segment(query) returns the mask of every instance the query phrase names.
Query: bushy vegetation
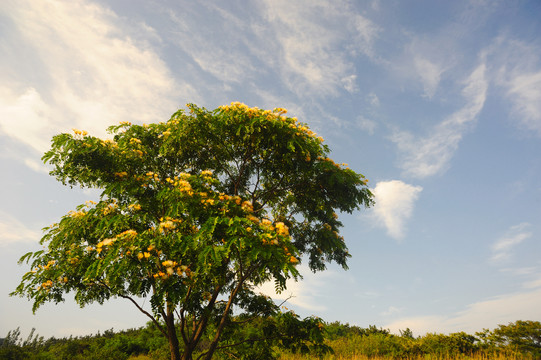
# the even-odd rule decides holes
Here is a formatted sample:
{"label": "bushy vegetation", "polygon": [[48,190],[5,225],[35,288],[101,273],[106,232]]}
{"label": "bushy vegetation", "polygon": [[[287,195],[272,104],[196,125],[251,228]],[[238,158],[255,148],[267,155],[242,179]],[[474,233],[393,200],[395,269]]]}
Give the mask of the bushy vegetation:
{"label": "bushy vegetation", "polygon": [[[428,333],[423,336],[415,337],[410,329],[405,329],[398,335],[392,334],[387,330],[372,326],[364,328],[336,322],[326,325],[327,343],[334,351],[332,355],[327,355],[323,359],[379,359],[383,358],[402,359],[541,359],[541,321],[517,321],[507,325],[501,325],[493,330],[486,329],[473,335],[462,332],[447,334]],[[310,357],[303,357],[291,354],[284,354],[281,360],[291,360],[310,359]]]}
{"label": "bushy vegetation", "polygon": [[[324,325],[318,318],[307,318],[302,321],[314,322],[315,326],[324,326],[325,346],[295,340],[304,336],[294,331],[304,331],[305,327],[295,329],[288,325],[289,317],[296,316],[289,312],[274,318],[260,318],[250,326],[233,326],[231,331],[226,334],[226,341],[240,346],[226,347],[215,353],[214,359],[262,359],[301,360],[319,358],[330,360],[351,359],[541,359],[541,321],[518,321],[490,330],[486,329],[473,335],[462,332],[447,334],[430,333],[417,337],[408,329],[401,331],[399,335],[391,334],[388,330],[371,326],[364,328],[335,322]],[[34,334],[34,329],[24,341],[18,328],[9,332],[5,338],[0,340],[0,359],[12,360],[25,359],[84,359],[155,360],[168,359],[170,355],[167,341],[160,333],[153,324],[149,323],[146,327],[118,332],[111,330],[95,335],[57,339],[51,338],[47,340]],[[207,342],[202,342],[199,352],[203,353]]]}

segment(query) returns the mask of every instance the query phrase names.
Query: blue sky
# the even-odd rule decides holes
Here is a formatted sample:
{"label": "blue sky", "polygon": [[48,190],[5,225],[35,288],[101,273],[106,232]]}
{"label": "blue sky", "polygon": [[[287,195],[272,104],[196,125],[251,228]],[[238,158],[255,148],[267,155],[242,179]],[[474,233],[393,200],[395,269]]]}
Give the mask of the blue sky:
{"label": "blue sky", "polygon": [[54,222],[77,205],[98,196],[97,191],[66,188],[49,176],[40,159],[54,134],[78,128],[103,137],[107,126],[123,121],[138,123],[163,121],[189,101],[210,108],[236,101],[263,108],[283,107],[326,139],[335,161],[345,163],[368,178],[376,199],[375,207],[345,216],[343,233],[352,255],[349,272],[330,264],[328,271],[312,274],[303,267],[304,281],[293,283],[277,299],[293,295],[288,305],[302,316],[317,315],[328,321],[340,321],[365,327],[372,324],[396,331],[409,327],[418,335],[430,332],[478,331],[517,320],[541,320],[541,1],[405,1],[287,0],[229,1],[9,0],[0,2],[0,196],[0,268],[3,275],[0,290],[0,336],[19,326],[25,335],[33,326],[41,336],[70,336],[145,325],[146,318],[130,304],[120,300],[80,309],[69,296],[66,303],[46,305],[33,316],[27,299],[8,297],[28,268],[16,264],[21,254],[40,248],[41,228]]}

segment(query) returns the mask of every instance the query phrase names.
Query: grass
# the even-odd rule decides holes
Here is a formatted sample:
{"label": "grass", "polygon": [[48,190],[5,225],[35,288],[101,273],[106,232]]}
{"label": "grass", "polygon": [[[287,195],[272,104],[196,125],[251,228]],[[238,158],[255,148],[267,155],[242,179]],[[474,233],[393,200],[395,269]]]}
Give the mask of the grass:
{"label": "grass", "polygon": [[[420,355],[412,357],[401,358],[407,360],[497,360],[520,359],[534,359],[527,357],[521,357],[502,355],[504,354],[496,355],[477,354],[470,356],[465,355],[453,356],[444,356],[444,357],[429,355]],[[391,357],[383,357],[381,356],[369,357],[365,355],[327,355],[321,359],[324,360],[385,360],[394,359]],[[314,359],[313,355],[284,354],[280,358],[279,360],[310,360]]]}

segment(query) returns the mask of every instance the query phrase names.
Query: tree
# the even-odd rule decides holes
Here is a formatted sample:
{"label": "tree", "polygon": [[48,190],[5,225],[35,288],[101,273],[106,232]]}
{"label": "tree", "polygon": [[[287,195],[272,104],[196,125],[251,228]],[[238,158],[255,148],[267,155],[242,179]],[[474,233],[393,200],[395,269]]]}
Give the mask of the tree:
{"label": "tree", "polygon": [[476,333],[485,345],[491,345],[500,348],[507,348],[513,351],[519,351],[523,353],[528,353],[536,357],[541,357],[541,322],[537,321],[527,321],[519,320],[515,322],[504,325],[500,325],[491,332],[487,328],[482,332]]}
{"label": "tree", "polygon": [[[55,136],[43,160],[54,167],[51,174],[64,184],[101,189],[100,201],[83,204],[47,229],[41,241],[46,250],[25,254],[20,261],[31,263],[31,268],[12,295],[25,295],[33,301],[33,312],[46,301],[61,302],[65,293],[72,291],[81,306],[93,302],[102,303],[112,297],[126,298],[151,319],[169,341],[172,359],[191,359],[206,330],[212,328],[214,332],[206,349],[201,355],[209,360],[220,345],[221,334],[233,320],[233,310],[257,317],[272,308],[271,300],[257,294],[257,285],[273,280],[278,291],[285,289],[287,278],[299,279],[298,264],[305,259],[312,271],[324,270],[327,262],[333,261],[345,268],[349,255],[344,240],[339,234],[340,223],[336,212],[351,212],[363,206],[370,206],[373,200],[364,176],[328,158],[329,148],[306,125],[286,116],[284,109],[262,110],[237,103],[210,111],[188,103],[189,112],[178,110],[168,122],[140,126],[125,122],[108,128],[114,139],[99,139],[79,130]],[[152,311],[146,311],[136,302],[139,297],[149,297]]]}

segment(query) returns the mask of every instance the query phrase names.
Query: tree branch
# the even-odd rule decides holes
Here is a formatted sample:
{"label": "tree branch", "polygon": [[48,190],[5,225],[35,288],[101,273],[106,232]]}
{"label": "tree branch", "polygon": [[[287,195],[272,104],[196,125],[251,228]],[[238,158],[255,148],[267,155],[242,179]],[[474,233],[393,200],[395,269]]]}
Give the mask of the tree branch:
{"label": "tree branch", "polygon": [[127,299],[133,303],[137,308],[140,311],[152,320],[152,321],[157,327],[160,332],[167,338],[169,338],[168,337],[167,333],[159,323],[156,318],[142,308],[134,299],[129,296],[122,294],[117,294],[122,298]]}

